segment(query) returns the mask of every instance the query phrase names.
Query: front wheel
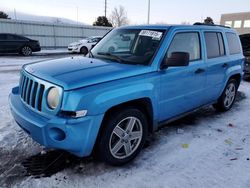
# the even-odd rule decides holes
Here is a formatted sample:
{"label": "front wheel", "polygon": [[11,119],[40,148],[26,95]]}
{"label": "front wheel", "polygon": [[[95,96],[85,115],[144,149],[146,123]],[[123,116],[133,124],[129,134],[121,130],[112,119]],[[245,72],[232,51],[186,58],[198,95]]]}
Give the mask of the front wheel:
{"label": "front wheel", "polygon": [[103,161],[108,163],[112,165],[122,165],[134,159],[141,150],[145,142],[147,136],[148,130],[148,125],[147,120],[144,114],[139,110],[135,108],[128,108],[115,113],[110,117],[104,125],[104,130],[102,131],[98,146],[98,155]]}
{"label": "front wheel", "polygon": [[24,56],[28,56],[32,54],[32,50],[29,46],[25,46],[21,48],[21,54]]}
{"label": "front wheel", "polygon": [[80,53],[84,55],[85,55],[89,52],[88,51],[87,47],[81,47],[80,49]]}
{"label": "front wheel", "polygon": [[226,87],[223,92],[217,103],[213,105],[214,107],[215,108],[220,111],[228,111],[233,105],[236,98],[238,87],[238,82],[234,79],[230,79],[227,84]]}

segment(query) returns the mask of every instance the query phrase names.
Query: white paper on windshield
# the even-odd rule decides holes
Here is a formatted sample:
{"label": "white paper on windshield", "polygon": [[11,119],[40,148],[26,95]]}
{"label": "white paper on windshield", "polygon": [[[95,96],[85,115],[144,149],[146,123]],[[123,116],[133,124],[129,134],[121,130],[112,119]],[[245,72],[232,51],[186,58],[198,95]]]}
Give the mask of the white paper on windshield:
{"label": "white paper on windshield", "polygon": [[145,36],[152,37],[153,40],[160,40],[162,36],[162,32],[155,31],[149,30],[141,30],[139,34],[141,36]]}

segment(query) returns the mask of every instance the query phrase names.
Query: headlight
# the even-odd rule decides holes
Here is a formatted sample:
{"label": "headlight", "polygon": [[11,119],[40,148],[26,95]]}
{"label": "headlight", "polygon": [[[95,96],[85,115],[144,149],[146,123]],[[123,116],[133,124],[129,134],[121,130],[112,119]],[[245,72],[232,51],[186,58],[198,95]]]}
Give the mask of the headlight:
{"label": "headlight", "polygon": [[60,96],[59,91],[56,87],[53,87],[49,89],[47,96],[47,102],[48,106],[52,109],[56,109],[58,105],[60,100]]}

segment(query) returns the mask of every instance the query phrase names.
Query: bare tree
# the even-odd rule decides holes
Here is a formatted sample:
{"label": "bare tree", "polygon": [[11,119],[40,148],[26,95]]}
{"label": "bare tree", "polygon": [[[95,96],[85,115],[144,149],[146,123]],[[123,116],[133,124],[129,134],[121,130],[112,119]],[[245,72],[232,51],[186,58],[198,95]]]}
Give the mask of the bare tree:
{"label": "bare tree", "polygon": [[124,7],[123,6],[119,6],[119,8],[115,7],[111,14],[110,19],[111,22],[114,27],[119,27],[123,25],[127,25],[129,22],[127,17],[127,13]]}

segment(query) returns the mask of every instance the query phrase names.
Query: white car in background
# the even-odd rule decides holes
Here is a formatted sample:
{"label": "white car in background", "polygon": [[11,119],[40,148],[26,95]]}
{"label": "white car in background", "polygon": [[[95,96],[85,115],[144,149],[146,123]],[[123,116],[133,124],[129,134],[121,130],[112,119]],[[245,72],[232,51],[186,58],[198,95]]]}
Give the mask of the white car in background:
{"label": "white car in background", "polygon": [[93,36],[82,40],[80,40],[77,42],[76,42],[69,44],[68,49],[69,53],[70,52],[80,53],[86,55],[89,51],[90,50],[94,47],[96,43],[100,41],[102,38],[102,36]]}

